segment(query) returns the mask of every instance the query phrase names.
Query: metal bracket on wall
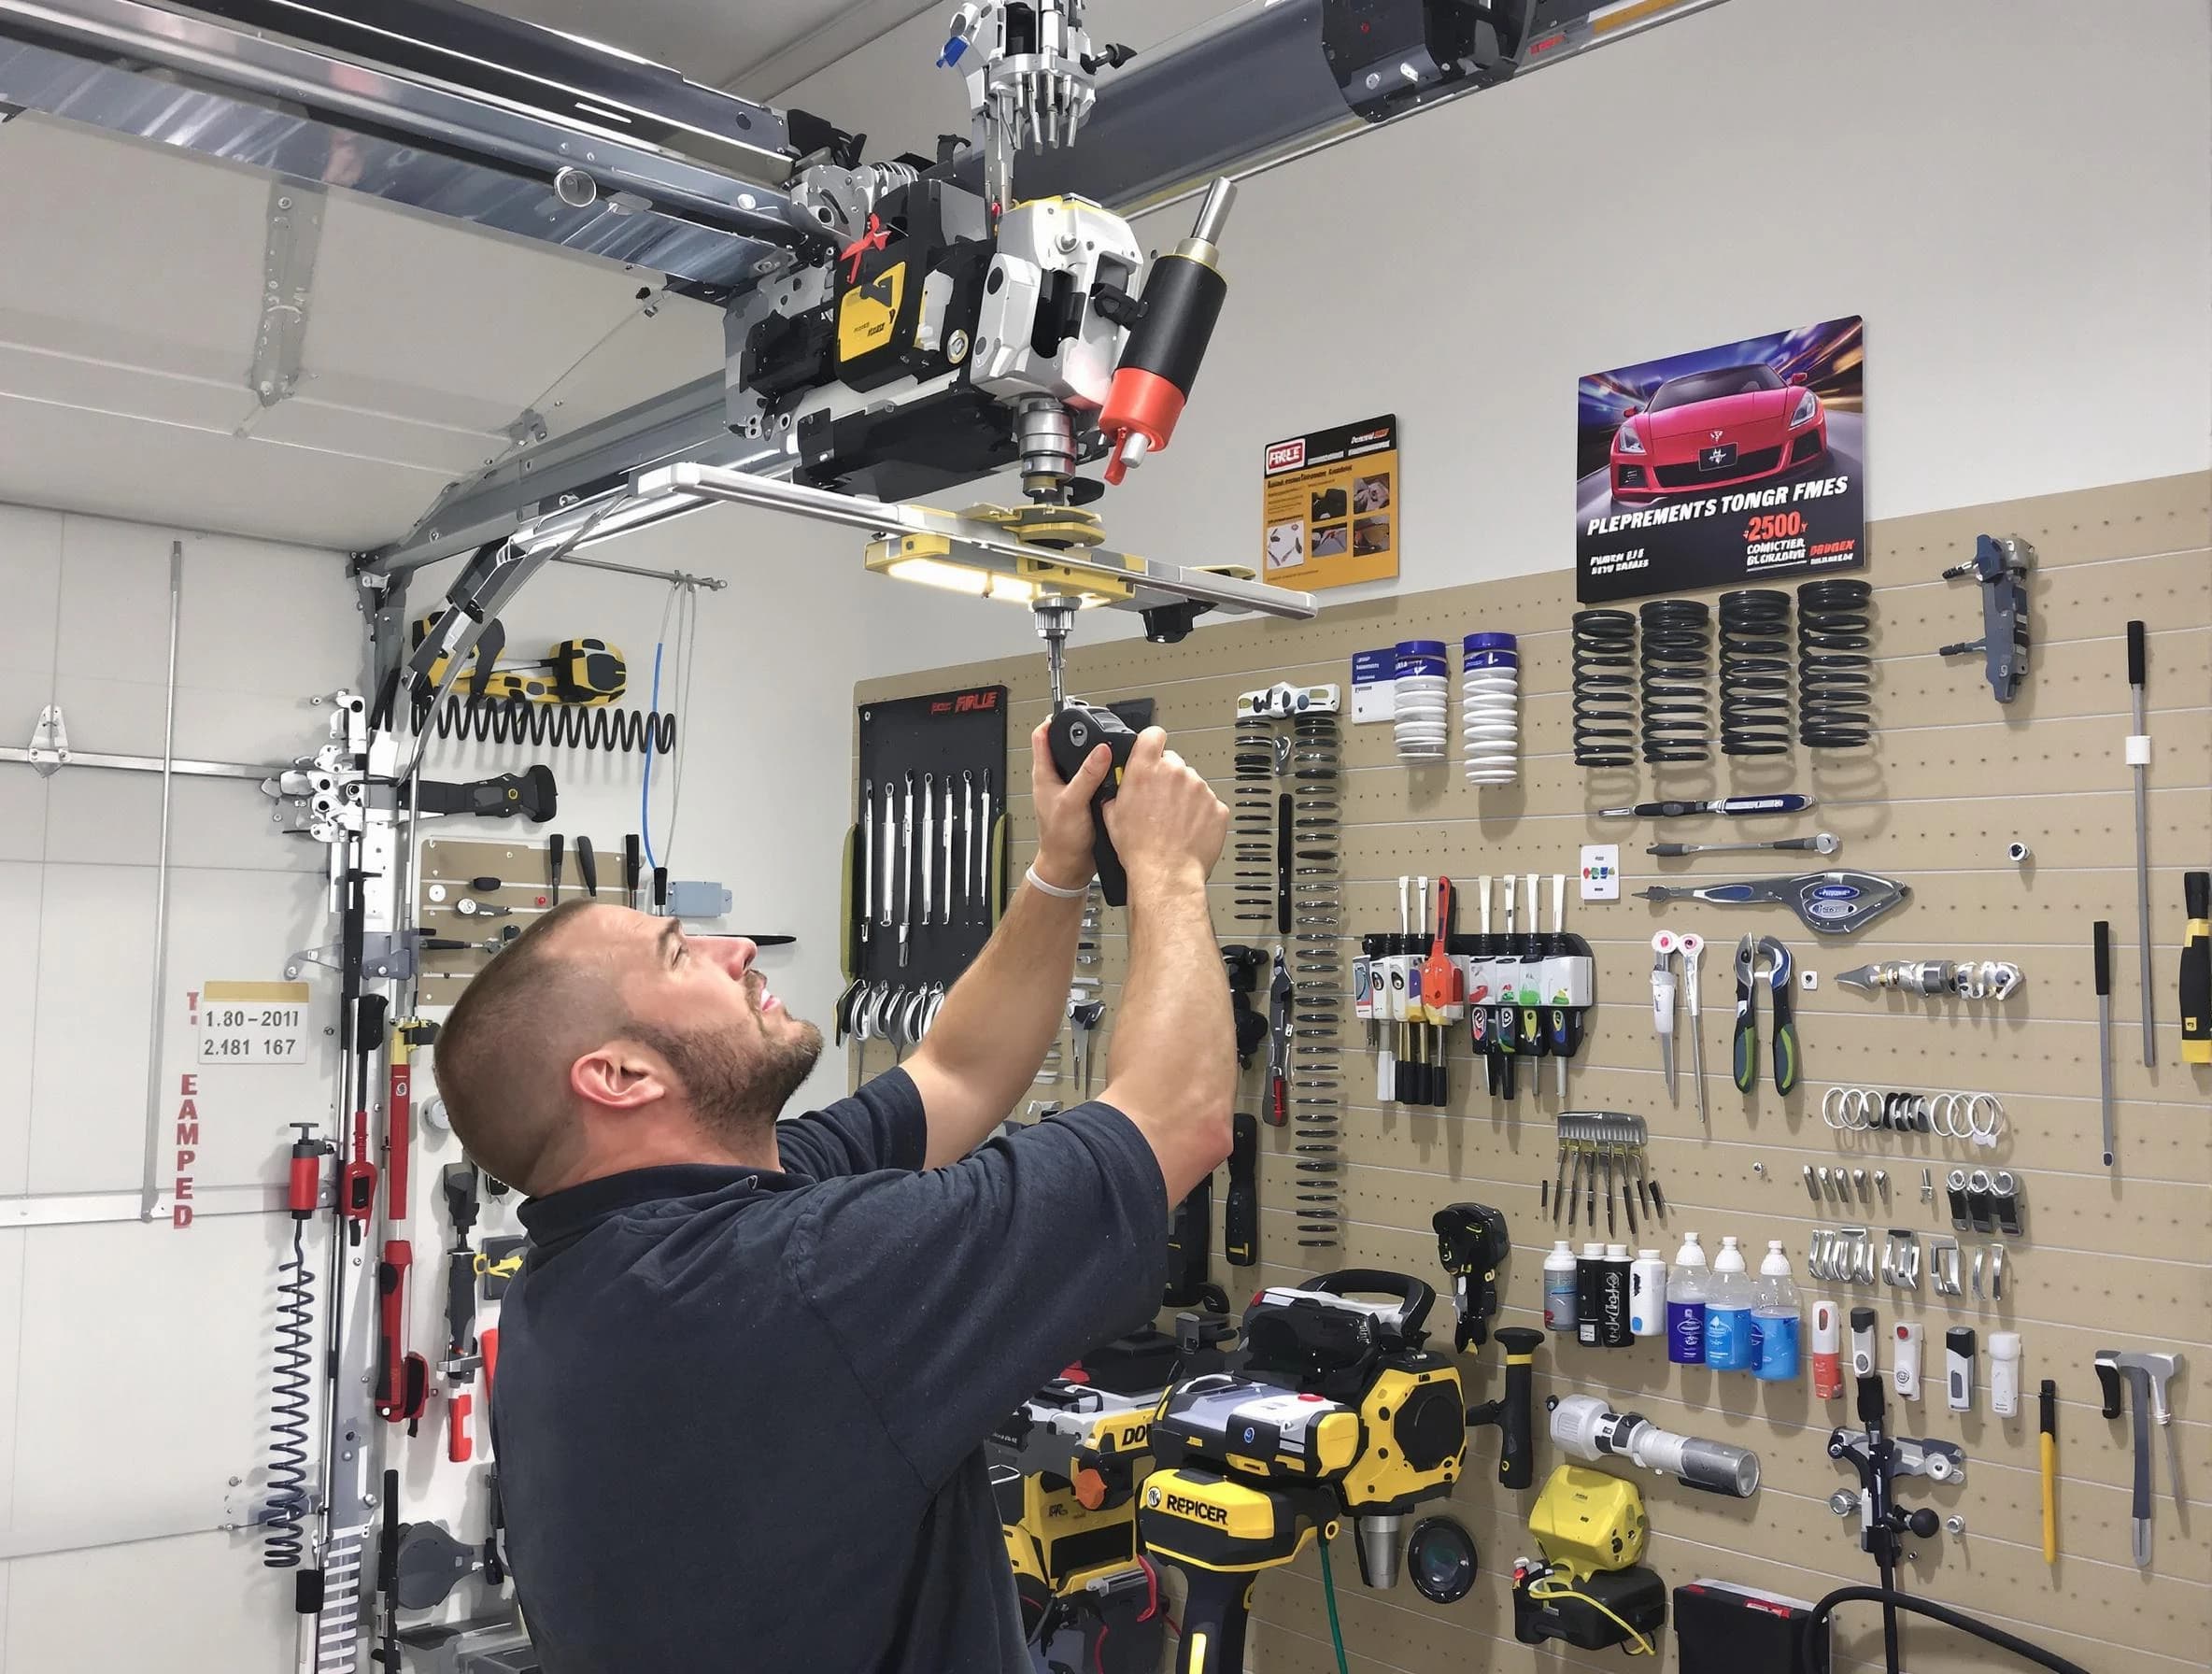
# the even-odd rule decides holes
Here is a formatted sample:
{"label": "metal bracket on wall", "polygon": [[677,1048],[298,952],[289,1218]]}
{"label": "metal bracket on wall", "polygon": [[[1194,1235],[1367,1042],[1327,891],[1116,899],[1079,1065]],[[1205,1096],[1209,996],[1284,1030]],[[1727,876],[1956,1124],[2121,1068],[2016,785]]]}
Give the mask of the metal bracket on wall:
{"label": "metal bracket on wall", "polygon": [[308,306],[319,248],[325,198],[321,189],[279,177],[271,183],[263,262],[261,315],[248,382],[264,410],[293,395],[301,372]]}
{"label": "metal bracket on wall", "polygon": [[69,745],[64,713],[59,704],[43,707],[27,747],[0,746],[0,760],[29,764],[43,777],[50,777],[64,766],[160,773],[165,771],[188,776],[231,778],[258,782],[281,770],[268,766],[187,759],[163,759],[161,756],[144,756],[73,750]]}

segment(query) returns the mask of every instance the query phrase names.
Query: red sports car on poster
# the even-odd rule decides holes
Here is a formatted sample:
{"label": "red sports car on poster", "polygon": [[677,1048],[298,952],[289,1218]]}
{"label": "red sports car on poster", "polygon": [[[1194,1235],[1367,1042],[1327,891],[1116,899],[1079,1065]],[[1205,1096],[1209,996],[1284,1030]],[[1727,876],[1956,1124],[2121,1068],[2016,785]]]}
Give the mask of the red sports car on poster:
{"label": "red sports car on poster", "polygon": [[1827,453],[1826,417],[1822,404],[1799,374],[1785,382],[1766,364],[1748,364],[1684,375],[1661,383],[1646,407],[1630,407],[1610,446],[1610,488],[1616,501],[1636,504],[1769,477],[1819,461]]}

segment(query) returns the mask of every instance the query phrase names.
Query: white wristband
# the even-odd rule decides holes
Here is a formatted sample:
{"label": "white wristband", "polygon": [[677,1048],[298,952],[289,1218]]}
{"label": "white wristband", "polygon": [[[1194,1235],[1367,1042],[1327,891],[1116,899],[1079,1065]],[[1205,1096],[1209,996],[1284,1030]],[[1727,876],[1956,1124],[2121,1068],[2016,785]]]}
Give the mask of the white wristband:
{"label": "white wristband", "polygon": [[1040,891],[1054,898],[1063,900],[1081,900],[1088,893],[1089,883],[1078,887],[1069,888],[1048,883],[1041,877],[1032,862],[1027,869],[1025,873],[1026,881]]}

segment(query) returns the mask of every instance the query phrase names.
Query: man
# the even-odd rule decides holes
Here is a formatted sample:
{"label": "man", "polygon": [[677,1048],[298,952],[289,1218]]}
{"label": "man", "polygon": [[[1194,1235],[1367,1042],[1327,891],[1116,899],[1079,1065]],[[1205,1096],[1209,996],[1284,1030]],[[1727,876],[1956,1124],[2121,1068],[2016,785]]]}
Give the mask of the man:
{"label": "man", "polygon": [[481,1166],[524,1192],[530,1254],[504,1302],[494,1420],[514,1576],[547,1674],[743,1670],[767,1674],[1017,1674],[1029,1667],[981,1445],[995,1424],[1071,1360],[1155,1314],[1163,1284],[1169,1212],[1230,1149],[1234,1029],[1205,894],[1227,811],[1154,729],[1141,734],[1105,820],[1129,876],[1129,961],[1101,1099],[983,1144],[1025,1092],[1059,1028],[1091,867],[1091,798],[1109,763],[1102,746],[1069,784],[1054,772],[1040,727],[1032,744],[1039,853],[999,929],[908,1060],[825,1111],[778,1125],[777,1112],[815,1063],[822,1037],[766,990],[750,942],[687,939],[675,923],[591,902],[562,905],[496,958],[452,1010],[434,1061],[454,1129]]}

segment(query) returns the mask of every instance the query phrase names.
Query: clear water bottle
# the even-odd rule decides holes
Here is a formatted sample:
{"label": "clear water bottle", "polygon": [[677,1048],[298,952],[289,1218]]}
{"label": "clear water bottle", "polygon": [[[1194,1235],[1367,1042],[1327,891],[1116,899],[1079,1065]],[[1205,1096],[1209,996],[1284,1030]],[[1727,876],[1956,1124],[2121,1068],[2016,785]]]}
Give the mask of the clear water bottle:
{"label": "clear water bottle", "polygon": [[1674,1266],[1667,1278],[1666,1296],[1666,1332],[1669,1362],[1697,1366],[1705,1361],[1706,1317],[1709,1281],[1707,1257],[1694,1231],[1687,1233],[1675,1257]]}
{"label": "clear water bottle", "polygon": [[1752,1326],[1753,1288],[1737,1237],[1723,1238],[1722,1248],[1713,1261],[1706,1309],[1706,1364],[1721,1370],[1751,1370],[1754,1365],[1751,1337]]}
{"label": "clear water bottle", "polygon": [[1752,1338],[1755,1377],[1763,1381],[1793,1381],[1798,1376],[1801,1330],[1800,1305],[1782,1241],[1771,1240],[1754,1290]]}

